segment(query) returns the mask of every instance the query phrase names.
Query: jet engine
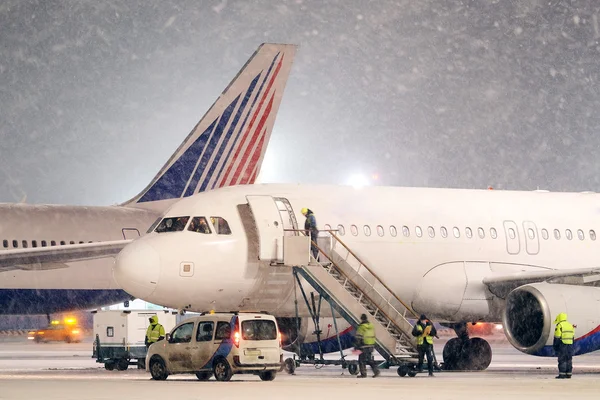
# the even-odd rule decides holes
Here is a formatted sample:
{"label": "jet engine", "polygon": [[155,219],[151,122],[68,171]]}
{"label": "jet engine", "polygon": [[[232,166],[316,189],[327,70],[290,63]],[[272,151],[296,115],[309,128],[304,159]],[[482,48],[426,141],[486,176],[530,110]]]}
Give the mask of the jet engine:
{"label": "jet engine", "polygon": [[503,320],[504,330],[509,341],[514,347],[525,353],[541,356],[555,356],[552,347],[555,326],[554,321],[557,315],[562,312],[567,314],[569,322],[575,325],[575,354],[583,354],[600,349],[600,340],[595,336],[600,336],[600,288],[564,284],[534,283],[515,288],[507,297]]}

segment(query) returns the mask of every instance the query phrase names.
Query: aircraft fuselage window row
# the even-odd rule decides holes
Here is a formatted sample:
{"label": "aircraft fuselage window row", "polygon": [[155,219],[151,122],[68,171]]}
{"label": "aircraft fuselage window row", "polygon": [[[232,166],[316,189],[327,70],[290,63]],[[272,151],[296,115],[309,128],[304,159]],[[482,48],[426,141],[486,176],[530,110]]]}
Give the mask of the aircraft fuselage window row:
{"label": "aircraft fuselage window row", "polygon": [[[21,240],[21,248],[28,248],[30,243],[32,248],[38,248],[38,240],[31,240],[30,242],[26,240]],[[11,247],[8,245],[12,244],[12,248],[19,248],[19,240],[13,240],[11,241],[4,239],[2,243],[5,249]],[[40,247],[48,247],[48,241],[44,240],[39,241]],[[57,241],[51,239],[50,243],[50,247],[57,246]],[[61,246],[67,245],[67,241],[60,241],[59,244]],[[68,244],[73,245],[77,243],[76,241],[70,241]],[[86,241],[79,241],[78,244],[84,244]],[[88,243],[93,243],[93,241],[88,241]]]}
{"label": "aircraft fuselage window row", "polygon": [[224,218],[216,216],[210,216],[210,225],[207,218],[203,216],[190,218],[188,215],[184,217],[168,217],[154,223],[150,228],[148,232],[153,230],[157,233],[173,232],[182,231],[187,227],[188,231],[204,234],[212,234],[213,232],[219,235],[229,235],[232,233],[228,223]]}
{"label": "aircraft fuselage window row", "polygon": [[[514,240],[518,237],[515,229],[511,227],[507,229],[507,235],[509,239]],[[525,232],[529,240],[536,240],[536,231],[530,227]],[[477,236],[481,239],[485,239],[486,235],[486,230],[482,227],[477,227]],[[411,231],[409,227],[405,225],[401,227],[403,237],[410,237]],[[427,226],[427,233],[430,238],[434,238],[436,234],[436,229],[432,226]],[[444,238],[448,238],[448,230],[444,225],[439,228],[440,235]],[[338,235],[344,236],[346,232],[344,225],[339,224],[336,228]],[[376,230],[379,237],[385,236],[385,228],[381,225],[377,225]],[[358,236],[359,232],[357,225],[352,224],[350,227],[350,233],[354,236]],[[461,238],[461,230],[457,227],[452,227],[452,233],[455,238]],[[414,231],[416,236],[420,238],[423,237],[423,229],[419,226],[415,226]],[[565,238],[571,241],[574,237],[572,229],[565,229]],[[473,230],[469,227],[465,227],[465,236],[470,239],[474,237]],[[491,239],[498,239],[498,231],[493,227],[489,229]],[[544,228],[541,231],[541,237],[545,240],[549,240],[550,237],[548,229]],[[389,233],[391,237],[397,237],[397,229],[393,224],[389,228]],[[581,241],[585,240],[585,232],[581,229],[577,229],[577,238]],[[365,236],[371,236],[371,227],[368,225],[363,225],[363,231]],[[595,230],[589,230],[588,234],[588,238],[594,242],[597,238]],[[554,228],[553,233],[556,240],[561,240],[561,231]],[[332,230],[332,227],[329,223],[324,225],[325,230]]]}

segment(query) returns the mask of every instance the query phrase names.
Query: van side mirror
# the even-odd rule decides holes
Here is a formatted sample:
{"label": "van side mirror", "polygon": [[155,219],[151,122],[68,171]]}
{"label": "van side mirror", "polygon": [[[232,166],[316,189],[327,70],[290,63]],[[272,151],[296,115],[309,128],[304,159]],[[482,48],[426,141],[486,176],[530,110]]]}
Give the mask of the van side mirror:
{"label": "van side mirror", "polygon": [[166,333],[166,341],[170,343],[171,341],[171,337],[170,333]]}

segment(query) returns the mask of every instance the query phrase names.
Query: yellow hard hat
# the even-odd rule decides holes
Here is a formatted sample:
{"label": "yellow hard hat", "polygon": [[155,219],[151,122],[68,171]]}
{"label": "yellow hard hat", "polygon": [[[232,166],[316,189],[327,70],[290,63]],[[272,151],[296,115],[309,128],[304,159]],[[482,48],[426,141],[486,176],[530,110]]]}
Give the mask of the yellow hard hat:
{"label": "yellow hard hat", "polygon": [[301,212],[304,216],[308,211],[308,210],[306,207],[301,209]]}

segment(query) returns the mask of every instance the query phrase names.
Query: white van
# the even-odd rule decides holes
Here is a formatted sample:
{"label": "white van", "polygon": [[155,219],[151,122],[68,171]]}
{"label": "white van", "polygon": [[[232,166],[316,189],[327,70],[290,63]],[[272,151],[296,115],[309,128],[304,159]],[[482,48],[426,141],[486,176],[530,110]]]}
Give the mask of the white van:
{"label": "white van", "polygon": [[269,381],[274,379],[277,371],[281,368],[283,356],[278,328],[275,318],[271,315],[262,313],[243,313],[225,313],[205,314],[181,322],[167,335],[167,339],[152,344],[148,350],[146,358],[146,368],[155,380],[164,380],[171,374],[193,373],[202,381],[208,380],[213,374],[218,381],[228,381],[235,373],[247,373],[258,374],[262,380]]}

